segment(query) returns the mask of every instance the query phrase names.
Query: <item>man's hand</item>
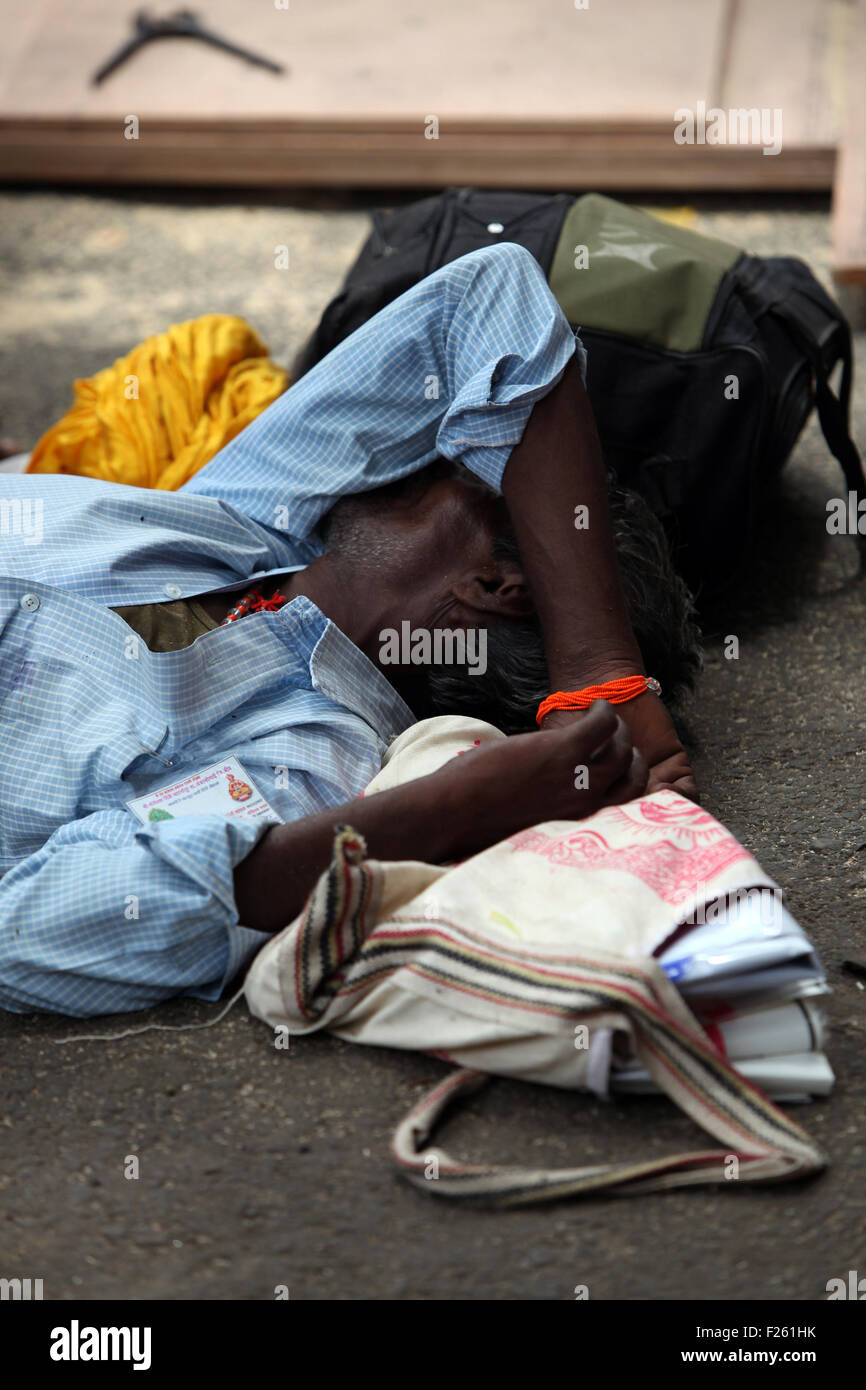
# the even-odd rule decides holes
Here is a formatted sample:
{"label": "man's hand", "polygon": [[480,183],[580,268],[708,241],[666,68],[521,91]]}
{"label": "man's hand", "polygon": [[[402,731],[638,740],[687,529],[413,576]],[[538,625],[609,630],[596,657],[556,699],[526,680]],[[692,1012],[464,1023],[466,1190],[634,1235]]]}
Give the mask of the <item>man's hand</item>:
{"label": "man's hand", "polygon": [[598,701],[577,721],[571,720],[566,727],[519,735],[468,751],[426,779],[435,804],[445,812],[453,828],[453,857],[466,857],[524,828],[553,819],[582,819],[604,806],[621,803],[640,795],[646,789],[648,772],[645,757],[634,747],[630,728],[605,701]]}
{"label": "man's hand", "polygon": [[[646,760],[649,771],[646,789],[649,793],[663,789],[671,789],[694,801],[700,800],[696,781],[686,753],[682,746],[672,719],[662,701],[650,691],[615,707],[628,727],[634,743]],[[587,711],[569,710],[552,711],[542,721],[541,730],[559,730],[584,720],[596,706],[597,702]]]}

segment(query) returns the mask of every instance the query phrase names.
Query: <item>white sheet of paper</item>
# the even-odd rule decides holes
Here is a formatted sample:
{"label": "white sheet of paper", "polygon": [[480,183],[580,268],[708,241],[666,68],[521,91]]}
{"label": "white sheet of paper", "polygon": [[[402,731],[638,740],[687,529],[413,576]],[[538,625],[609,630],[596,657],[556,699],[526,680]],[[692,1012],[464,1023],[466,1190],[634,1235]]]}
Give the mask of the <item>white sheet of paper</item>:
{"label": "white sheet of paper", "polygon": [[230,818],[249,818],[281,823],[280,817],[261,794],[237,758],[231,755],[224,759],[156,791],[128,801],[127,808],[145,824],[190,815],[215,814]]}
{"label": "white sheet of paper", "polygon": [[755,970],[812,954],[813,949],[806,934],[781,901],[767,893],[760,898],[741,898],[723,906],[713,919],[694,927],[678,941],[661,952],[659,959],[669,978],[682,988],[686,982]]}

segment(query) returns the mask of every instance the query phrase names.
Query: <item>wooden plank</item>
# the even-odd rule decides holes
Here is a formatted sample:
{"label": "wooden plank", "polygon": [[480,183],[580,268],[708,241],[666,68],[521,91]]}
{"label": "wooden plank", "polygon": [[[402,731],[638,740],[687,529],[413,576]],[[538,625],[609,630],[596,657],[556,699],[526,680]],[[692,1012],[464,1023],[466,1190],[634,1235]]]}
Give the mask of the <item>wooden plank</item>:
{"label": "wooden plank", "polygon": [[[202,14],[212,29],[288,65],[288,74],[278,77],[193,40],[163,40],[146,47],[99,88],[89,86],[89,76],[128,32],[128,15],[111,0],[38,0],[12,64],[0,65],[0,178],[18,181],[270,185],[436,186],[446,182],[533,188],[826,189],[832,179],[833,143],[826,128],[793,113],[801,81],[811,107],[820,102],[820,75],[803,43],[817,32],[820,0],[654,0],[617,0],[580,10],[567,0],[534,0],[534,4],[482,0],[290,0],[286,11],[271,3],[241,6],[238,0],[212,0]],[[676,145],[672,138],[677,108],[748,101],[754,91],[767,103],[785,102],[785,146],[777,157],[746,146]],[[779,27],[799,37],[785,51],[795,77],[775,86],[767,78],[767,43],[776,52]],[[0,19],[13,26],[19,0],[0,0]],[[138,116],[140,139],[124,139],[124,117]],[[430,115],[439,121],[439,139],[425,138]]]}
{"label": "wooden plank", "polygon": [[727,59],[721,79],[720,107],[727,108],[782,110],[783,144],[799,148],[836,146],[840,135],[844,117],[844,80],[850,0],[736,0]]}
{"label": "wooden plank", "polygon": [[849,62],[847,82],[847,117],[839,150],[833,198],[832,221],[833,255],[832,260],[834,277],[839,284],[866,285],[866,112],[861,96],[863,76],[866,71],[866,0],[857,0],[852,9],[852,26],[849,43]]}
{"label": "wooden plank", "polygon": [[0,174],[8,181],[108,182],[115,184],[152,184],[267,186],[368,186],[435,187],[450,183],[549,189],[829,189],[836,155],[832,149],[785,150],[777,157],[763,157],[760,148],[675,145],[668,125],[633,128],[608,124],[452,122],[441,127],[439,140],[426,142],[416,123],[254,122],[143,122],[140,141],[125,141],[116,119],[105,122],[0,122]]}
{"label": "wooden plank", "polygon": [[[339,116],[370,117],[538,116],[672,121],[675,106],[715,95],[712,87],[728,0],[655,0],[592,1],[587,9],[577,9],[571,0],[435,0],[288,0],[289,9],[277,9],[273,0],[240,5],[239,0],[211,0],[198,11],[213,30],[287,65],[289,73],[278,77],[194,40],[160,40],[143,49],[97,89],[88,85],[90,74],[128,33],[131,10],[113,0],[53,0],[43,21],[0,88],[0,112],[8,116],[163,115],[222,118],[270,115],[291,118]],[[16,24],[21,0],[1,0],[0,15],[5,30]]]}

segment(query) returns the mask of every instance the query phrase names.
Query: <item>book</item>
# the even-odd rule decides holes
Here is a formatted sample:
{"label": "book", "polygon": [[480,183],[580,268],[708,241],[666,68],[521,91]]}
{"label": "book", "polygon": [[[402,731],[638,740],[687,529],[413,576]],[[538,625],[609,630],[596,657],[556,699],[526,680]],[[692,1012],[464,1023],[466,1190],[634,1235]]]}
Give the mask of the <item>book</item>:
{"label": "book", "polygon": [[[824,1024],[816,999],[829,992],[825,972],[811,942],[775,889],[755,889],[738,893],[729,900],[714,899],[660,944],[655,953],[668,978],[676,985],[715,1045],[742,1073],[776,1100],[803,1101],[830,1093],[835,1079],[824,1051]],[[615,1092],[652,1093],[657,1089],[648,1073],[633,1058],[611,1063],[610,1084]]]}

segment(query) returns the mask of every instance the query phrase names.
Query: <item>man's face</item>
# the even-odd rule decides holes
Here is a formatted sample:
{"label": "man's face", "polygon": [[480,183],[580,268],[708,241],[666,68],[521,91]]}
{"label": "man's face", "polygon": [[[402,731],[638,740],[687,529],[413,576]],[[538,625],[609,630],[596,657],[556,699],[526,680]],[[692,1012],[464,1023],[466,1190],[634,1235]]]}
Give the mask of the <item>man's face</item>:
{"label": "man's face", "polygon": [[512,533],[504,501],[488,488],[448,477],[435,479],[423,490],[403,497],[374,500],[359,509],[351,543],[352,568],[361,583],[375,574],[377,595],[389,627],[407,621],[415,628],[451,627],[463,629],[476,626],[490,616],[523,617],[533,612],[521,567],[515,560],[502,558],[500,540]]}
{"label": "man's face", "polygon": [[513,544],[508,548],[511,530],[504,501],[487,487],[433,470],[424,481],[342,500],[327,540],[344,584],[368,603],[373,626],[364,648],[412,705],[431,668],[463,669],[478,678],[486,668],[489,624],[513,622],[531,615],[533,608]]}
{"label": "man's face", "polygon": [[353,622],[364,635],[359,644],[419,717],[459,711],[496,723],[510,733],[532,728],[535,710],[548,688],[543,643],[503,500],[489,489],[442,469],[420,481],[342,500],[332,514],[327,538],[330,581],[355,610]]}

